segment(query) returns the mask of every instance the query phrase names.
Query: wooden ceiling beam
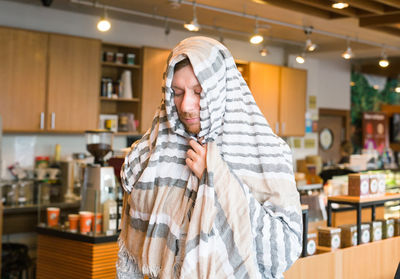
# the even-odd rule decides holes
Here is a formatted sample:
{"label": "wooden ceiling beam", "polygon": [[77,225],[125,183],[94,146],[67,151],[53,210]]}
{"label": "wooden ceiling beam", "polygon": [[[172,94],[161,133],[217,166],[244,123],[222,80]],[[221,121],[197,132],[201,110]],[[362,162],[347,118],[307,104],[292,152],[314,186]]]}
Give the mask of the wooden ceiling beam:
{"label": "wooden ceiling beam", "polygon": [[382,32],[399,37],[400,37],[400,29],[394,27],[386,26],[381,26],[377,27],[373,26],[367,26],[367,28]]}
{"label": "wooden ceiling beam", "polygon": [[377,2],[390,6],[400,9],[400,1],[398,0],[374,0]]}
{"label": "wooden ceiling beam", "polygon": [[385,12],[385,6],[379,3],[371,1],[363,0],[348,0],[347,2],[350,6],[370,12],[376,14],[384,14]]}
{"label": "wooden ceiling beam", "polygon": [[356,17],[360,16],[360,15],[356,9],[349,7],[350,8],[340,9],[336,9],[331,7],[331,3],[327,1],[323,2],[322,2],[318,0],[293,0],[293,1],[319,9],[334,13],[339,14],[350,17]]}
{"label": "wooden ceiling beam", "polygon": [[392,13],[388,13],[383,15],[376,15],[370,16],[360,17],[359,22],[359,26],[362,27],[375,26],[388,25],[393,24],[400,23],[400,12],[396,12]]}
{"label": "wooden ceiling beam", "polygon": [[327,19],[331,19],[333,14],[327,11],[316,8],[298,3],[294,2],[290,0],[261,0],[267,4],[269,4],[282,8],[292,10],[292,11],[306,14],[316,16]]}

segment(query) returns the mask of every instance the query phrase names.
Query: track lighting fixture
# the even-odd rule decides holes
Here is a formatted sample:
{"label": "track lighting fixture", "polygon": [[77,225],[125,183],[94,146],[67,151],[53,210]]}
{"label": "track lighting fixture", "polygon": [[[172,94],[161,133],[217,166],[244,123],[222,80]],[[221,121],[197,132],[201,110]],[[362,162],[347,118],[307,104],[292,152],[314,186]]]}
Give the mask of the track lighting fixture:
{"label": "track lighting fixture", "polygon": [[194,0],[193,5],[193,18],[191,22],[189,23],[184,24],[184,27],[188,30],[192,32],[196,32],[200,30],[200,25],[198,23],[196,13],[196,3]]}
{"label": "track lighting fixture", "polygon": [[251,37],[250,39],[250,43],[255,44],[260,44],[264,40],[263,36],[259,33],[258,26],[258,21],[256,17],[256,20],[254,33]]}
{"label": "track lighting fixture", "polygon": [[318,46],[316,45],[318,44],[313,43],[310,37],[311,34],[313,29],[312,25],[304,28],[304,33],[305,33],[307,37],[305,45],[305,50],[309,52],[312,52],[316,50]]}
{"label": "track lighting fixture", "polygon": [[259,51],[260,55],[264,57],[268,55],[269,53],[268,48],[267,50],[266,46],[263,46]]}
{"label": "track lighting fixture", "polygon": [[296,62],[300,64],[303,64],[305,61],[305,54],[303,53],[301,54],[299,54],[296,58]]}
{"label": "track lighting fixture", "polygon": [[347,41],[347,50],[346,48],[345,52],[343,52],[341,56],[345,59],[348,60],[352,58],[353,58],[354,55],[350,46],[349,41],[348,39]]}
{"label": "track lighting fixture", "polygon": [[168,2],[171,8],[174,9],[178,9],[181,5],[182,0],[168,0]]}
{"label": "track lighting fixture", "polygon": [[384,68],[388,67],[390,63],[389,62],[387,58],[387,56],[384,50],[383,49],[381,56],[381,58],[379,62],[379,66],[383,68]]}
{"label": "track lighting fixture", "polygon": [[104,10],[103,16],[102,16],[97,24],[97,29],[102,32],[106,32],[110,30],[111,26],[110,20],[109,22],[107,15],[107,11],[105,7]]}
{"label": "track lighting fixture", "polygon": [[349,7],[349,4],[347,2],[341,1],[336,1],[332,4],[332,8],[339,9],[343,9]]}

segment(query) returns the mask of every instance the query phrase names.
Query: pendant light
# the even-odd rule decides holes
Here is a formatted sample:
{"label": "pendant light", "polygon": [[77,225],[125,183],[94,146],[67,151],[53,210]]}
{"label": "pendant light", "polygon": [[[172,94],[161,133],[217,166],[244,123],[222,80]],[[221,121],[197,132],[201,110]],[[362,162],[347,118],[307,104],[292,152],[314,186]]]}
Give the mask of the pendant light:
{"label": "pendant light", "polygon": [[108,21],[107,11],[105,7],[104,10],[103,16],[102,16],[97,24],[97,29],[102,32],[106,32],[110,30],[111,26],[111,24],[109,20]]}
{"label": "pendant light", "polygon": [[200,25],[198,23],[196,13],[196,3],[194,0],[193,5],[193,18],[191,22],[189,23],[184,24],[184,27],[188,30],[192,32],[196,32],[200,30]]}

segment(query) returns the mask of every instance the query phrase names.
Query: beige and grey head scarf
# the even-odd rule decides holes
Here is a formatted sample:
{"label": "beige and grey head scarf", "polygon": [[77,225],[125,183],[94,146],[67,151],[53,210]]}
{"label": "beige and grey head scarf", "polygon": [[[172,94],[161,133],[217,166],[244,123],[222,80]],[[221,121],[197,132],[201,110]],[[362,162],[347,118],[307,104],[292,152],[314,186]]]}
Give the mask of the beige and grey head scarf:
{"label": "beige and grey head scarf", "polygon": [[[274,134],[256,104],[246,83],[237,69],[234,60],[226,47],[213,39],[204,37],[193,37],[184,40],[173,49],[167,63],[163,99],[150,128],[142,139],[132,145],[131,152],[127,155],[121,173],[125,193],[124,214],[121,226],[119,260],[117,264],[118,278],[143,278],[143,274],[156,278],[280,278],[283,272],[291,266],[301,252],[301,209],[293,175],[291,152],[285,142]],[[171,87],[175,64],[187,57],[190,61],[195,74],[203,89],[200,98],[200,116],[201,130],[198,135],[188,134],[180,121],[174,103],[174,93]],[[204,138],[203,143],[208,145],[207,170],[200,181],[185,164],[188,141],[192,139]]]}

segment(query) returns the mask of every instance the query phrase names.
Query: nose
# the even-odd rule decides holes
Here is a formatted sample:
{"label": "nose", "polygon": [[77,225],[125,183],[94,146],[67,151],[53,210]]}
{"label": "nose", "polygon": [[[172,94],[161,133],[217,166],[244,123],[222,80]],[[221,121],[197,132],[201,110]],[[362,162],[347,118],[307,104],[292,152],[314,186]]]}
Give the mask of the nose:
{"label": "nose", "polygon": [[195,98],[194,93],[192,90],[188,89],[186,89],[182,100],[181,106],[181,110],[184,112],[190,112],[194,110],[195,108]]}

